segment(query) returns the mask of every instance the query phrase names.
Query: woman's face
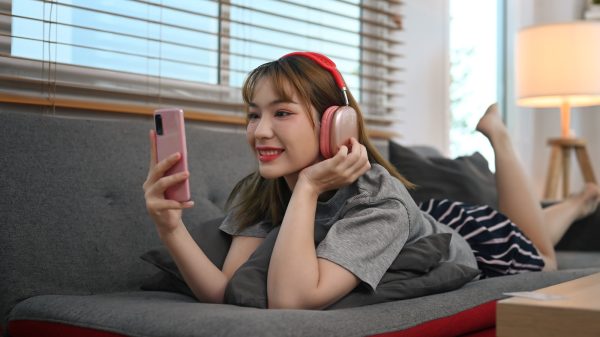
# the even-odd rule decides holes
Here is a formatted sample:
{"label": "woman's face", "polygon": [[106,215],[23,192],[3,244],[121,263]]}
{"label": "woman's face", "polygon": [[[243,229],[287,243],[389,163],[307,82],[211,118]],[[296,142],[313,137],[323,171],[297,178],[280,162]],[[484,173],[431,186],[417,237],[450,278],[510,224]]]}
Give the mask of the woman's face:
{"label": "woman's face", "polygon": [[308,114],[313,114],[314,120],[318,120],[317,113],[313,107],[309,112],[305,111],[305,105],[300,102],[297,93],[292,94],[291,101],[285,101],[275,93],[271,79],[263,78],[256,85],[253,100],[249,105],[247,132],[247,139],[258,160],[260,173],[262,177],[269,179],[284,177],[292,190],[297,180],[299,171],[319,160],[318,126],[314,128]]}

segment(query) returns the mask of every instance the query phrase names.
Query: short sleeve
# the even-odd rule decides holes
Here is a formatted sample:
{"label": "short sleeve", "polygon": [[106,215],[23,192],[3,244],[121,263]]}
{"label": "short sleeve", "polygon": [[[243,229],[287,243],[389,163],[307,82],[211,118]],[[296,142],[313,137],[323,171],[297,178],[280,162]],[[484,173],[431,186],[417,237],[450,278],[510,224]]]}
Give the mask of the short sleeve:
{"label": "short sleeve", "polygon": [[234,220],[233,212],[228,212],[225,218],[219,227],[220,230],[230,235],[256,237],[265,238],[272,228],[272,224],[270,221],[264,220],[240,230],[238,224]]}
{"label": "short sleeve", "polygon": [[333,262],[350,271],[374,290],[389,267],[397,256],[407,240],[410,228],[408,213],[406,208],[400,200],[391,198],[382,200],[361,202],[349,209],[344,216],[334,223],[323,240],[319,244],[317,248],[317,256]]}

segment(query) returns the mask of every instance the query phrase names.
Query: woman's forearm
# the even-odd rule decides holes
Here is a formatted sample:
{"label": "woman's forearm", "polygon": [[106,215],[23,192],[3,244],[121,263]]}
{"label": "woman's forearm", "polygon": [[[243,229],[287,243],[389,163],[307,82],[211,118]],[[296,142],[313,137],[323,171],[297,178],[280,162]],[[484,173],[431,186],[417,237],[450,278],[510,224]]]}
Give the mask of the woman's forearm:
{"label": "woman's forearm", "polygon": [[162,241],[169,251],[185,281],[195,295],[200,301],[214,303],[222,303],[224,298],[224,291],[228,282],[226,275],[210,261],[206,255],[196,243],[191,236],[182,222],[176,229],[169,233],[160,235]]}
{"label": "woman's forearm", "polygon": [[317,202],[319,194],[308,186],[299,182],[295,188],[287,208],[271,257],[268,274],[268,291],[269,307],[278,308],[282,307],[291,308],[305,308],[310,305],[312,293],[316,290],[319,280],[319,267],[314,242],[314,222]]}

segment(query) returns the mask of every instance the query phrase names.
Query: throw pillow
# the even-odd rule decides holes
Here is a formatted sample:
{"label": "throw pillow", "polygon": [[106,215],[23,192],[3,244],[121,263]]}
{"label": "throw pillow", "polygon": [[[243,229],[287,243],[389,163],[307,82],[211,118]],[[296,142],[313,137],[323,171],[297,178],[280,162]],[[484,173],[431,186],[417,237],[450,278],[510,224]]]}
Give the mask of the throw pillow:
{"label": "throw pillow", "polygon": [[[448,258],[451,234],[434,234],[407,245],[403,248],[383,277],[375,292],[362,284],[339,301],[326,309],[336,309],[361,306],[390,301],[418,297],[456,289],[469,282],[479,275],[479,270],[462,265],[444,261]],[[269,234],[249,259],[236,271],[226,289],[225,294],[225,303],[260,308],[267,308],[267,278],[269,261],[280,228],[276,227]]]}
{"label": "throw pillow", "polygon": [[403,248],[381,280],[374,293],[367,287],[360,286],[327,309],[339,309],[373,304],[397,300],[414,298],[458,289],[475,278],[480,274],[479,270],[463,265],[451,262],[447,262],[451,238],[450,234],[443,233],[429,235],[407,245]]}
{"label": "throw pillow", "polygon": [[455,159],[440,157],[425,157],[405,146],[389,141],[389,160],[403,176],[416,185],[415,189],[408,191],[416,202],[425,202],[431,198],[438,199],[448,199],[454,201],[459,201],[474,205],[487,205],[497,209],[498,204],[494,173],[489,170],[487,161],[478,151],[472,155],[459,157]]}
{"label": "throw pillow", "polygon": [[268,269],[271,256],[280,227],[278,226],[272,229],[267,236],[245,263],[241,265],[231,278],[225,290],[224,297],[225,303],[242,306],[262,308],[267,308],[267,281]]}
{"label": "throw pillow", "polygon": [[[155,266],[161,270],[161,271],[149,278],[142,284],[141,289],[148,290],[168,291],[181,293],[193,296],[192,292],[185,282],[175,263],[166,248],[162,246],[150,250],[139,257],[143,260]],[[224,219],[222,217],[207,221],[195,226],[188,228],[190,234],[194,240],[202,249],[207,256],[217,267],[222,268],[226,256],[231,242],[231,237],[218,228]]]}

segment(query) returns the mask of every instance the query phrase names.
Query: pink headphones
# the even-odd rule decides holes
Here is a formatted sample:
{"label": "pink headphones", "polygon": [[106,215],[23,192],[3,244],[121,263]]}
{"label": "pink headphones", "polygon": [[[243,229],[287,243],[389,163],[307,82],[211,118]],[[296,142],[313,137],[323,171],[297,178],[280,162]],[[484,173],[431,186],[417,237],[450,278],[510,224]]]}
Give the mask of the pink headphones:
{"label": "pink headphones", "polygon": [[349,141],[351,137],[358,139],[358,120],[356,111],[350,106],[347,94],[347,88],[343,79],[334,62],[324,55],[313,52],[292,52],[281,57],[299,56],[308,58],[314,61],[320,66],[331,73],[337,85],[342,92],[346,106],[332,106],[327,108],[323,113],[321,122],[320,137],[320,150],[323,157],[327,159],[333,157],[342,145],[349,145]]}

